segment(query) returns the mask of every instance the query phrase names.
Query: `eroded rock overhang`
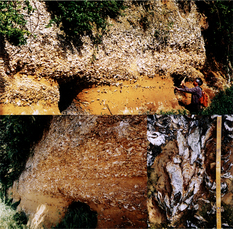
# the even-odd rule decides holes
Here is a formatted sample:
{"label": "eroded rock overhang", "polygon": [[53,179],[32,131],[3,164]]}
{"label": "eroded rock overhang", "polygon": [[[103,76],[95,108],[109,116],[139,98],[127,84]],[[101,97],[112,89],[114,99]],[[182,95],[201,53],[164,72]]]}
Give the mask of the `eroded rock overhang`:
{"label": "eroded rock overhang", "polygon": [[[94,45],[88,36],[82,37],[82,47],[75,46],[73,42],[66,39],[64,34],[54,23],[52,27],[47,28],[51,14],[47,11],[45,2],[39,1],[30,2],[36,9],[28,18],[27,28],[36,36],[29,37],[27,46],[15,47],[6,42],[5,51],[7,55],[1,55],[1,75],[5,81],[5,91],[1,97],[2,114],[59,114],[71,104],[71,100],[82,110],[92,114],[138,114],[147,112],[164,111],[174,109],[182,109],[178,103],[180,99],[174,92],[175,81],[174,76],[179,76],[180,80],[187,74],[189,82],[195,77],[201,77],[204,81],[203,87],[208,89],[208,94],[213,98],[216,88],[207,87],[204,76],[201,72],[206,60],[205,46],[201,31],[205,26],[203,16],[199,13],[194,1],[190,3],[190,8],[188,12],[184,12],[179,8],[179,4],[174,1],[165,4],[161,1],[153,1],[142,4],[134,4],[130,1],[125,3],[129,6],[124,11],[124,16],[119,16],[115,19],[108,18],[109,30],[103,35],[101,44]],[[68,88],[65,94],[70,94],[69,87],[64,85],[71,83],[75,86],[74,93],[69,99],[64,98],[59,88]],[[226,84],[221,74],[215,76],[219,86]],[[60,100],[62,105],[58,105]]]}

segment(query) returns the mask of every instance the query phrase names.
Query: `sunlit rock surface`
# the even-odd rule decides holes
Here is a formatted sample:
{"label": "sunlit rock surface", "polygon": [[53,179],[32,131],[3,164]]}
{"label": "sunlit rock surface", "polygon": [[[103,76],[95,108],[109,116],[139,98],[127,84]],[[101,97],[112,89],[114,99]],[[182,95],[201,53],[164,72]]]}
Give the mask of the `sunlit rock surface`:
{"label": "sunlit rock surface", "polygon": [[1,83],[4,89],[0,96],[1,114],[59,114],[69,106],[72,101],[83,110],[91,114],[140,114],[148,112],[155,112],[182,109],[178,102],[180,101],[186,104],[190,103],[190,97],[174,93],[174,86],[178,86],[182,79],[187,75],[188,87],[192,86],[193,78],[200,77],[204,80],[203,88],[211,98],[227,84],[227,80],[220,71],[211,71],[212,78],[207,83],[205,79],[208,72],[202,73],[206,58],[205,45],[201,30],[208,28],[208,22],[205,15],[199,13],[194,1],[187,2],[189,6],[187,11],[182,9],[182,3],[175,1],[147,1],[139,3],[126,0],[127,7],[117,19],[108,18],[109,29],[103,36],[101,44],[95,46],[87,35],[82,37],[83,47],[77,46],[71,42],[65,39],[65,35],[54,23],[51,27],[47,27],[52,15],[47,11],[45,1],[29,1],[36,10],[27,17],[27,28],[31,33],[37,35],[29,37],[27,45],[20,47],[11,46],[7,41],[5,49],[0,52],[0,76],[6,83]]}
{"label": "sunlit rock surface", "polygon": [[28,161],[25,168],[18,181],[15,182],[12,190],[14,201],[21,200],[18,209],[22,209],[29,216],[31,227],[39,228],[43,225],[50,227],[58,222],[64,215],[69,205],[74,201],[88,204],[92,210],[97,212],[98,221],[97,228],[143,228],[147,227],[147,178],[146,155],[147,140],[146,139],[146,116],[54,116],[48,131],[44,135],[33,151],[33,155]]}
{"label": "sunlit rock surface", "polygon": [[[157,227],[165,226],[166,227],[183,228],[196,227],[213,228],[216,222],[216,206],[215,202],[216,182],[216,116],[160,116],[148,116],[148,123],[147,130],[149,144],[147,161],[148,167],[148,203],[149,225]],[[233,115],[227,115],[223,117],[222,144],[222,155],[221,188],[223,209],[222,212],[222,220],[224,225],[232,226],[232,220],[225,216],[229,215],[228,209],[233,207],[233,167],[233,158],[232,154],[233,148],[233,138],[232,134],[233,120]]]}

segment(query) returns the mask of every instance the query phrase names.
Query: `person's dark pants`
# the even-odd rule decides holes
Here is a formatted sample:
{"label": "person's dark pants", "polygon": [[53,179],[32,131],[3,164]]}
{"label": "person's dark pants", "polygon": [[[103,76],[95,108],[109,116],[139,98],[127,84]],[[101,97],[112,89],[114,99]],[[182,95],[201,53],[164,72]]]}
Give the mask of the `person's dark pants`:
{"label": "person's dark pants", "polygon": [[200,104],[192,104],[192,103],[188,105],[187,104],[186,109],[190,111],[191,114],[196,114],[200,113],[201,109]]}

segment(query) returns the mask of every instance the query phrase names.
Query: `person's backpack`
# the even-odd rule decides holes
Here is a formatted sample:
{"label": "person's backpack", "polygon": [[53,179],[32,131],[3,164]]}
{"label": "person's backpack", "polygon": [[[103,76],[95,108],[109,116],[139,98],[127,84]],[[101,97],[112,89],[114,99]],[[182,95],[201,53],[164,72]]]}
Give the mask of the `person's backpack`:
{"label": "person's backpack", "polygon": [[202,106],[207,107],[208,105],[208,98],[209,100],[207,93],[205,93],[202,89],[202,96],[203,97],[199,98],[199,102]]}

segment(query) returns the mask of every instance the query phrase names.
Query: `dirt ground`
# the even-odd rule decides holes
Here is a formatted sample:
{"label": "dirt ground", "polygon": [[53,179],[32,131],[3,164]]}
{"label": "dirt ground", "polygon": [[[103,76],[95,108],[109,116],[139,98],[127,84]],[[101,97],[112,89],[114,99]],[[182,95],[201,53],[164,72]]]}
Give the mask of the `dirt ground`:
{"label": "dirt ground", "polygon": [[21,107],[13,105],[14,104],[1,104],[0,113],[0,115],[56,115],[60,114],[60,113],[57,106],[53,105],[46,105],[46,106],[40,103],[39,103],[28,106],[21,106]]}
{"label": "dirt ground", "polygon": [[82,107],[82,109],[87,111],[91,114],[98,115],[111,115],[109,114],[117,115],[126,114],[130,115],[141,114],[145,114],[159,112],[163,111],[164,112],[174,110],[180,110],[184,109],[178,104],[178,98],[174,91],[174,83],[172,78],[157,76],[153,78],[141,78],[135,82],[129,81],[118,81],[116,86],[101,86],[89,88],[83,90],[76,96],[75,102],[78,106]]}

